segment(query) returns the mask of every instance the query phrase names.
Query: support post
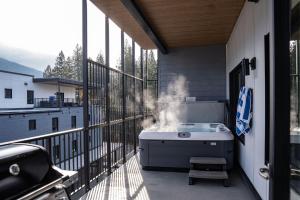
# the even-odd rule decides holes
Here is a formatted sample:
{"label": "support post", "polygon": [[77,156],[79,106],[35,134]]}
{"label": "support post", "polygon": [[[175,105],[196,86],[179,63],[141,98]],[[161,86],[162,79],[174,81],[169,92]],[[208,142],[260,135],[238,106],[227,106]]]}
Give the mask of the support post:
{"label": "support post", "polygon": [[84,128],[84,172],[85,190],[86,192],[90,190],[90,184],[89,180],[90,176],[89,171],[90,173],[89,162],[89,122],[88,118],[89,114],[88,105],[88,70],[87,49],[87,0],[82,0],[82,63],[83,69],[82,67],[83,73],[83,116],[84,124],[83,122]]}
{"label": "support post", "polygon": [[105,87],[106,93],[106,113],[107,131],[107,170],[108,174],[111,174],[111,134],[110,115],[110,72],[109,65],[110,67],[109,58],[110,58],[109,53],[109,19],[106,15],[105,20],[105,50],[106,60],[105,58],[107,68],[106,69],[106,89]]}
{"label": "support post", "polygon": [[142,110],[143,120],[145,119],[144,106],[144,75],[143,60],[143,50],[144,49],[140,48],[140,58],[141,64],[140,62],[141,70],[141,77],[140,77],[142,80],[142,89],[141,93],[142,92],[141,96],[142,96],[141,100],[141,104]]}
{"label": "support post", "polygon": [[158,60],[158,56],[157,58],[156,65],[156,102],[158,100],[159,94],[159,89],[158,91],[159,87],[158,77],[159,71]]}
{"label": "support post", "polygon": [[[145,61],[145,86],[146,90],[145,95],[146,104],[147,104],[148,92],[148,50],[146,50]],[[146,118],[148,115],[148,110],[146,105]]]}
{"label": "support post", "polygon": [[122,121],[123,119],[122,126],[122,144],[123,142],[122,151],[123,163],[127,162],[126,161],[126,129],[125,125],[126,111],[126,91],[125,93],[126,86],[125,88],[126,83],[125,76],[124,55],[124,32],[122,29],[121,34],[121,69],[123,73],[122,74]]}
{"label": "support post", "polygon": [[136,73],[135,56],[135,43],[133,39],[132,40],[132,67],[134,79],[133,78],[133,82],[134,80],[133,85],[134,83],[133,88],[134,97],[133,100],[133,108],[134,110],[133,109],[134,119],[134,154],[138,153],[137,152],[137,140],[136,135],[137,137],[136,124]]}

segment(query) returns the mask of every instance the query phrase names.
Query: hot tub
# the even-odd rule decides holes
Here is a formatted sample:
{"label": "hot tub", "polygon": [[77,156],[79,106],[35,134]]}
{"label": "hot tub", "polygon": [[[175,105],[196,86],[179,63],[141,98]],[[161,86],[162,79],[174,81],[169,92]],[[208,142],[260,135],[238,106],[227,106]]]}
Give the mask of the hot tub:
{"label": "hot tub", "polygon": [[224,124],[218,123],[183,123],[178,125],[178,127],[173,130],[168,130],[160,129],[159,126],[154,126],[141,132],[139,136],[140,152],[140,162],[143,168],[155,167],[178,168],[189,168],[189,159],[192,157],[224,157],[227,162],[227,169],[231,169],[233,166],[233,142],[234,138],[231,132]]}

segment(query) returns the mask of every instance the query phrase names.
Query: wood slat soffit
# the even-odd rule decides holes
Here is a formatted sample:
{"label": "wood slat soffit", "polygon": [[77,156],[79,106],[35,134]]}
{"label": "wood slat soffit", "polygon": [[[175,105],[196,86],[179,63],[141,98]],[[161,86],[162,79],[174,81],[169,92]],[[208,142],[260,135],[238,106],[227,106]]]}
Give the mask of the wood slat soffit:
{"label": "wood slat soffit", "polygon": [[[147,20],[152,28],[166,47],[169,48],[196,46],[216,44],[225,44],[229,38],[236,21],[244,4],[244,0],[161,0],[133,0]],[[92,2],[119,26],[145,49],[157,48],[153,42],[144,31],[120,0],[92,0]]]}

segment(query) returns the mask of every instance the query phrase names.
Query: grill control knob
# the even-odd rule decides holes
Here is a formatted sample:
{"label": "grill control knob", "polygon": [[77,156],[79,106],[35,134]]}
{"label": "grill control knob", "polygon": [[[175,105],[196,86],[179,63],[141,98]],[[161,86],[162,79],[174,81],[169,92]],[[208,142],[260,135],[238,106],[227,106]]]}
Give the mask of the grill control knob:
{"label": "grill control knob", "polygon": [[14,176],[18,176],[20,172],[20,168],[18,164],[12,164],[9,168],[9,170],[10,174]]}

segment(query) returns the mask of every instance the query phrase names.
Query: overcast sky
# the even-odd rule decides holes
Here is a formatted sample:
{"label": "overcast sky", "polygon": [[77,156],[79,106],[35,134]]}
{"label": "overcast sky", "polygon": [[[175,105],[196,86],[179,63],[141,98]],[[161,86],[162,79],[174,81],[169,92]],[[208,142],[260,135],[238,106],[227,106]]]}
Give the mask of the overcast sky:
{"label": "overcast sky", "polygon": [[[0,23],[1,27],[0,36],[0,57],[10,60],[41,70],[43,70],[48,64],[53,65],[54,61],[60,50],[63,50],[66,56],[70,56],[77,43],[81,45],[82,35],[81,0],[0,0]],[[88,2],[88,56],[95,59],[100,50],[104,55],[104,25],[105,19],[104,14],[89,1]],[[120,29],[112,22],[110,28],[110,45],[111,66],[114,66],[120,54]]]}

